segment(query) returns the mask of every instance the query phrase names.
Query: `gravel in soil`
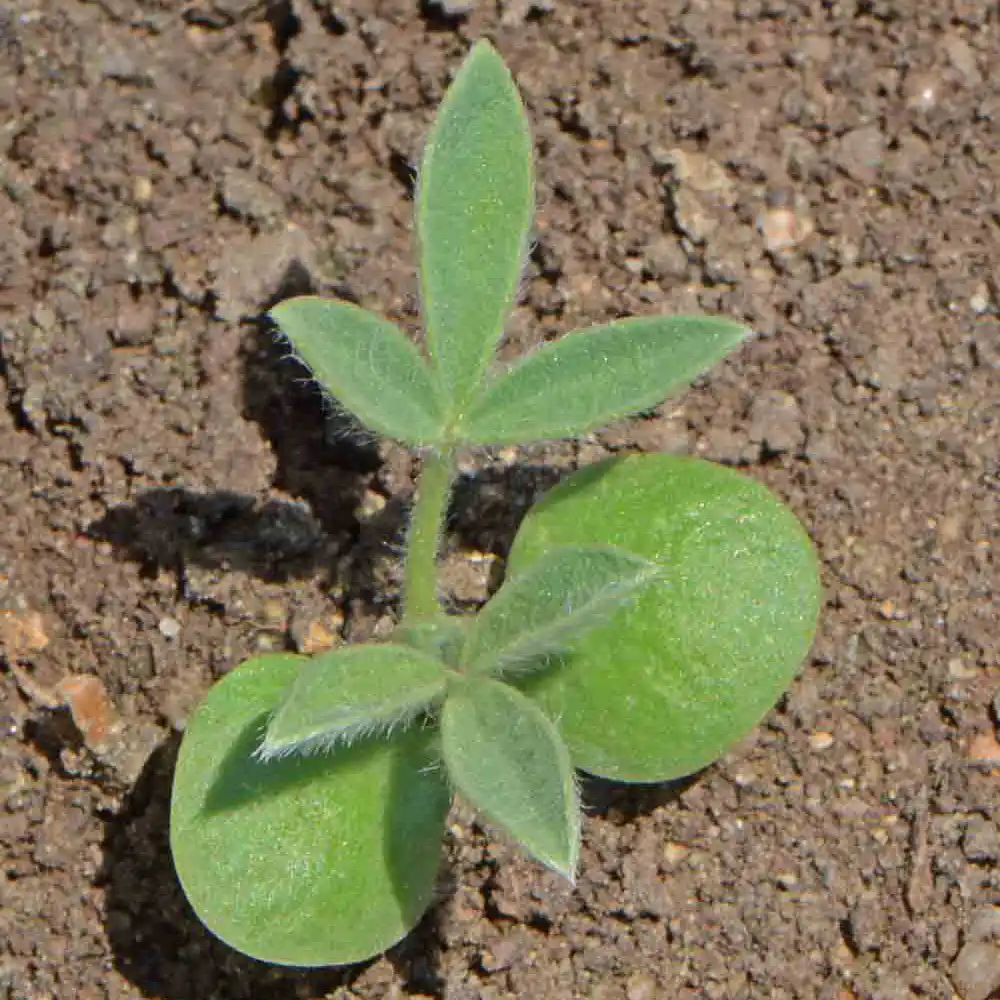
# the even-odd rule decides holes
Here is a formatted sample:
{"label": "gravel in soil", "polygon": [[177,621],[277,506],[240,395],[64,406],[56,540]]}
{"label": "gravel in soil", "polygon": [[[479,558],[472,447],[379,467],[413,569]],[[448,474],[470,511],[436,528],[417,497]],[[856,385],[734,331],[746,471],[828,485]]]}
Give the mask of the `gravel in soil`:
{"label": "gravel in soil", "polygon": [[[436,5],[399,0],[193,0],[189,3],[50,0],[0,8],[0,513],[5,527],[0,556],[0,995],[15,998],[376,998],[777,998],[985,1000],[1000,987],[1000,745],[997,736],[1000,302],[997,280],[1000,154],[1000,22],[995,5],[969,0],[920,5],[900,0],[642,0]],[[799,681],[756,732],[710,771],[676,789],[590,790],[581,878],[573,891],[457,812],[450,829],[440,902],[414,935],[385,957],[360,967],[309,974],[263,967],[230,952],[201,929],[178,891],[166,846],[166,815],[172,762],[183,723],[209,684],[248,654],[378,636],[391,623],[400,572],[393,552],[412,485],[411,459],[398,448],[358,436],[318,396],[255,318],[274,299],[306,288],[351,298],[417,328],[410,219],[414,169],[432,113],[469,40],[483,33],[493,37],[523,87],[539,149],[537,244],[503,350],[507,357],[574,327],[626,314],[705,309],[746,318],[760,334],[742,352],[670,404],[582,441],[471,460],[461,483],[447,561],[456,604],[479,601],[524,506],[565,471],[614,451],[685,451],[742,467],[786,498],[809,527],[822,554],[827,597],[820,637]]]}

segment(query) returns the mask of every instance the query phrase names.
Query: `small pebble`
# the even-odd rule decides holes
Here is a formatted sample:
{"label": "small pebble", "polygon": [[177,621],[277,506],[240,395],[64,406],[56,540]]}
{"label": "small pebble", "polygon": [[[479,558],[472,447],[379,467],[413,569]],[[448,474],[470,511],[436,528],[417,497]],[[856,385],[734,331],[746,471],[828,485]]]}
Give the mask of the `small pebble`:
{"label": "small pebble", "polygon": [[991,309],[992,302],[988,287],[984,284],[980,284],[969,300],[969,306],[972,312],[977,315],[981,315],[987,312]]}
{"label": "small pebble", "polygon": [[827,750],[833,745],[835,741],[834,737],[831,733],[823,731],[816,731],[810,735],[809,740],[810,749],[819,752]]}
{"label": "small pebble", "polygon": [[180,635],[181,629],[180,623],[175,619],[169,616],[161,619],[158,624],[158,629],[163,636],[169,640],[174,640]]}
{"label": "small pebble", "polygon": [[669,842],[664,845],[663,853],[664,859],[671,866],[678,864],[686,858],[690,852],[690,848],[680,843],[674,842]]}
{"label": "small pebble", "polygon": [[134,178],[133,183],[133,196],[135,201],[142,203],[149,202],[152,198],[154,190],[152,182],[149,178],[140,175]]}
{"label": "small pebble", "polygon": [[940,101],[940,80],[934,75],[927,73],[918,73],[907,77],[903,87],[903,98],[907,106],[912,109],[923,112],[931,110]]}
{"label": "small pebble", "polygon": [[765,248],[768,253],[775,253],[793,248],[803,242],[813,231],[812,219],[787,207],[775,207],[762,212],[757,218],[757,227],[762,236]]}
{"label": "small pebble", "polygon": [[375,490],[368,489],[365,492],[359,505],[355,510],[355,517],[360,521],[369,520],[384,510],[387,504],[387,498]]}

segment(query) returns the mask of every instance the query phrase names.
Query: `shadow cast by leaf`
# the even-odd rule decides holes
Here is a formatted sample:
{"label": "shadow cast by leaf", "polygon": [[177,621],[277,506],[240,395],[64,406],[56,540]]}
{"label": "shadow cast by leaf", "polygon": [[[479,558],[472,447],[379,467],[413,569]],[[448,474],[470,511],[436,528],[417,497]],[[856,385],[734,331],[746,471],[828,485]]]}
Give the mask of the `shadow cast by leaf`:
{"label": "shadow cast by leaf", "polygon": [[380,458],[376,441],[321,391],[306,368],[295,358],[270,321],[264,319],[248,324],[249,332],[241,348],[243,371],[243,406],[246,417],[258,424],[264,437],[269,441],[277,462],[273,486],[305,501],[328,533],[334,534],[355,528],[354,513],[369,477],[379,468]]}
{"label": "shadow cast by leaf", "polygon": [[474,0],[464,3],[453,2],[450,6],[436,0],[420,0],[418,7],[419,13],[425,24],[428,31],[447,34],[454,34],[468,18],[470,12],[475,5]]}
{"label": "shadow cast by leaf", "polygon": [[588,814],[623,824],[631,823],[639,817],[646,816],[658,809],[677,801],[683,793],[699,781],[703,772],[673,780],[649,783],[623,783],[580,772],[580,786],[583,809]]}
{"label": "shadow cast by leaf", "polygon": [[463,475],[456,481],[449,513],[448,528],[462,548],[493,553],[504,559],[508,555],[519,525],[530,508],[565,475],[565,471],[546,465],[519,464],[506,467],[492,467]]}
{"label": "shadow cast by leaf", "polygon": [[252,496],[229,491],[201,494],[179,487],[152,489],[140,495],[134,503],[120,505],[87,527],[90,538],[110,542],[120,556],[140,563],[150,576],[164,569],[176,572],[181,591],[184,587],[184,572],[187,565],[243,571],[268,581],[280,582],[312,575],[329,557],[322,527],[304,505],[274,499],[261,504]]}

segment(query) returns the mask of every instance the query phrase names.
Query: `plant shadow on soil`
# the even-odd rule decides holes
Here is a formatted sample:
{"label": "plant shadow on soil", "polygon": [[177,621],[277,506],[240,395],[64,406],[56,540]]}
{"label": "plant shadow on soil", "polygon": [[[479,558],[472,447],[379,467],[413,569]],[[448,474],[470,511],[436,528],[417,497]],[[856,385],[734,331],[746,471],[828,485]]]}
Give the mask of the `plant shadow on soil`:
{"label": "plant shadow on soil", "polygon": [[700,771],[692,775],[670,781],[643,783],[625,783],[581,773],[580,792],[584,812],[588,815],[599,817],[620,823],[629,823],[675,801],[688,789],[698,781],[704,772]]}
{"label": "plant shadow on soil", "polygon": [[[89,526],[90,537],[110,542],[120,557],[139,563],[150,576],[164,569],[176,572],[180,594],[186,596],[185,569],[190,566],[241,571],[271,583],[310,577],[321,571],[331,572],[333,555],[358,533],[355,515],[368,479],[380,462],[374,442],[356,432],[349,418],[333,409],[310,380],[305,369],[287,353],[266,321],[252,321],[242,347],[244,412],[268,442],[277,462],[271,485],[297,500],[272,499],[262,503],[253,495],[231,490],[202,493],[182,487],[162,487],[146,491],[133,502],[120,505]],[[310,290],[306,279],[298,278],[290,288],[296,293]]]}

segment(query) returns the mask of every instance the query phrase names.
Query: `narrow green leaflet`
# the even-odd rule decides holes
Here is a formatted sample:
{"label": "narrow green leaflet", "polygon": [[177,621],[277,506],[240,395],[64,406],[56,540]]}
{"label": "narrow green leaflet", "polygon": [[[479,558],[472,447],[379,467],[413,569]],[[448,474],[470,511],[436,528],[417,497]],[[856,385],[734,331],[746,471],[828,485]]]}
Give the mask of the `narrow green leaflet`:
{"label": "narrow green leaflet", "polygon": [[578,860],[580,833],[580,803],[569,753],[550,719],[522,693],[502,682],[485,678],[468,678],[450,688],[442,713],[441,730],[444,760],[453,783],[469,803],[521,843],[526,850],[544,864],[573,881]]}
{"label": "narrow green leaflet", "polygon": [[568,334],[541,347],[487,384],[471,405],[456,435],[466,445],[491,445],[575,436],[655,405],[715,364],[749,335],[748,328],[727,319],[703,316],[672,316],[628,319]]}
{"label": "narrow green leaflet", "polygon": [[533,153],[528,124],[517,89],[499,54],[485,41],[477,42],[445,95],[428,140],[419,177],[416,220],[420,249],[422,296],[429,352],[452,416],[459,413],[484,372],[502,332],[504,321],[516,294],[525,260],[534,198]]}
{"label": "narrow green leaflet", "polygon": [[810,648],[822,597],[816,556],[809,539],[794,514],[763,485],[728,468],[692,458],[653,454],[618,459],[586,468],[560,484],[529,512],[519,529],[508,563],[514,573],[526,573],[566,545],[612,545],[655,562],[663,570],[611,617],[547,670],[528,676],[519,684],[558,724],[577,768],[619,781],[652,782],[681,777],[708,765],[754,726],[788,686]]}
{"label": "narrow green leaflet", "polygon": [[261,961],[298,966],[338,965],[367,959],[391,946],[411,929],[433,900],[444,825],[451,797],[443,767],[435,767],[432,734],[416,728],[393,739],[364,741],[330,755],[260,761],[255,752],[264,724],[306,660],[300,657],[274,654],[245,662],[213,687],[186,728],[174,777],[170,819],[170,842],[174,863],[187,898],[206,927],[232,947]]}
{"label": "narrow green leaflet", "polygon": [[290,340],[298,357],[306,364],[322,387],[373,431],[412,445],[434,445],[440,441],[443,419],[432,374],[417,348],[398,327],[376,314],[349,303],[312,296],[289,299],[272,309],[269,315]]}
{"label": "narrow green leaflet", "polygon": [[429,707],[443,693],[447,674],[441,661],[408,645],[373,644],[343,647],[315,656],[304,664],[289,692],[271,720],[259,750],[260,759],[266,760],[294,753],[312,753],[330,749],[338,743],[349,744],[361,737],[403,726]]}
{"label": "narrow green leaflet", "polygon": [[568,643],[601,624],[656,573],[656,565],[613,547],[589,548],[566,547],[556,549],[520,574],[511,576],[474,620],[462,656],[463,663],[471,673],[506,674],[544,666],[546,655],[566,650]]}

